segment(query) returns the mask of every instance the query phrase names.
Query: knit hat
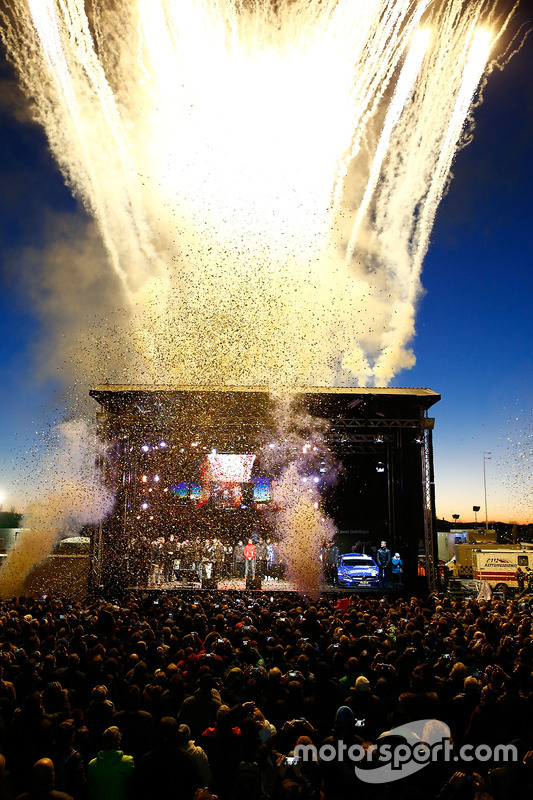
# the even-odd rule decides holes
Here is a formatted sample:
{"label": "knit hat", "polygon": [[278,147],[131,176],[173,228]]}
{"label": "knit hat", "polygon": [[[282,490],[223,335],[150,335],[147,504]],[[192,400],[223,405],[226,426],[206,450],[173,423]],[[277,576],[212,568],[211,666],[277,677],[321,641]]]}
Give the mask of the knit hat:
{"label": "knit hat", "polygon": [[346,726],[352,724],[354,721],[354,714],[351,708],[347,706],[342,706],[337,709],[335,720],[335,725]]}

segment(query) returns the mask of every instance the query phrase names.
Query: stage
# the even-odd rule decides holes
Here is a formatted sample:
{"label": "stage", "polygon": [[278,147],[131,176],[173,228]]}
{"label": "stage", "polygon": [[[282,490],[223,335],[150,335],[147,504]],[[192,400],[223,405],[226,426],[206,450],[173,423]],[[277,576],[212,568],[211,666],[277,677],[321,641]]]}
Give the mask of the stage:
{"label": "stage", "polygon": [[[276,502],[276,493],[293,453],[286,445],[296,441],[299,454],[319,452],[300,475],[303,496],[306,480],[317,486],[317,505],[331,521],[339,553],[360,552],[373,554],[384,539],[392,553],[399,552],[404,565],[404,582],[409,591],[418,590],[418,552],[426,553],[425,575],[428,588],[434,588],[436,545],[432,438],[433,420],[427,412],[441,397],[430,389],[370,388],[302,388],[285,391],[289,412],[286,428],[278,428],[279,400],[264,387],[96,386],[89,394],[98,401],[97,430],[106,452],[100,463],[103,484],[115,498],[115,507],[92,537],[90,591],[113,595],[123,592],[126,586],[141,586],[150,591],[156,548],[174,542],[190,551],[195,543],[214,542],[227,553],[217,558],[229,569],[238,540],[271,541],[275,547],[284,535],[283,506]],[[289,583],[264,582],[261,591],[295,591]],[[220,583],[224,591],[244,591],[244,581],[227,580]],[[279,450],[289,455],[273,464],[271,453]],[[168,582],[166,592],[184,588],[179,582]],[[187,552],[181,562],[194,563],[198,557]],[[321,429],[319,447],[313,432]],[[337,591],[336,587],[325,586],[323,591]]]}

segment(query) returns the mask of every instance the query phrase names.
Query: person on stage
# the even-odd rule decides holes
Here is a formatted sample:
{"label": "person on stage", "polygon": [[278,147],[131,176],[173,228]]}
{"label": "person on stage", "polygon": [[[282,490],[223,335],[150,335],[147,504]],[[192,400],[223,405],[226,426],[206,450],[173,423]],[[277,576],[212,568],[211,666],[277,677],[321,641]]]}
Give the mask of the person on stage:
{"label": "person on stage", "polygon": [[267,555],[267,568],[266,566],[267,579],[273,579],[273,569],[275,557],[275,551],[274,546],[271,539],[267,539],[266,543]]}
{"label": "person on stage", "polygon": [[202,548],[201,563],[201,572],[200,577],[210,579],[213,574],[213,569],[214,551],[210,539],[206,539]]}
{"label": "person on stage", "polygon": [[212,577],[216,578],[221,577],[223,573],[225,550],[223,543],[218,538],[214,538],[212,544],[212,556],[213,564]]}
{"label": "person on stage", "polygon": [[158,537],[152,541],[151,546],[152,579],[153,583],[158,586],[161,584],[163,576],[163,564],[164,554],[163,550],[164,546],[164,537]]}
{"label": "person on stage", "polygon": [[266,576],[267,559],[267,548],[266,544],[262,538],[259,538],[256,548],[256,556],[257,568],[258,576],[262,579]]}
{"label": "person on stage", "polygon": [[326,579],[329,584],[333,586],[338,586],[338,565],[340,557],[339,550],[336,544],[332,542],[326,544],[325,556],[326,562]]}
{"label": "person on stage", "polygon": [[245,561],[245,571],[244,576],[246,580],[250,571],[253,579],[255,577],[256,559],[256,547],[251,538],[249,538],[247,544],[244,548],[243,552]]}
{"label": "person on stage", "polygon": [[164,545],[164,549],[163,558],[164,562],[163,573],[163,579],[166,583],[172,581],[174,576],[174,562],[176,558],[176,544],[174,535],[170,534]]}
{"label": "person on stage", "polygon": [[391,560],[391,569],[392,581],[395,586],[399,586],[402,581],[403,563],[399,553],[395,553]]}
{"label": "person on stage", "polygon": [[244,546],[242,540],[239,540],[234,550],[234,569],[235,573],[234,577],[239,578],[239,579],[244,577],[245,561],[244,550]]}
{"label": "person on stage", "polygon": [[386,588],[387,582],[387,573],[391,560],[391,555],[390,551],[387,547],[386,541],[381,541],[381,546],[376,555],[376,561],[379,568],[380,582],[380,589]]}

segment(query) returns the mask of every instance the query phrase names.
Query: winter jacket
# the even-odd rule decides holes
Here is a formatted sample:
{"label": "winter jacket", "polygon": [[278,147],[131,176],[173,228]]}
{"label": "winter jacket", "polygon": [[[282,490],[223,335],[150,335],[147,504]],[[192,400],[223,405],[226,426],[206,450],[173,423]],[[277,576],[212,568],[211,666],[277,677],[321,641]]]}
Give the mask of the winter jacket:
{"label": "winter jacket", "polygon": [[244,551],[244,554],[245,560],[250,561],[254,560],[256,557],[256,546],[253,544],[247,544],[244,548],[243,553]]}
{"label": "winter jacket", "polygon": [[89,793],[91,800],[126,800],[129,796],[129,785],[134,769],[134,760],[132,756],[126,755],[120,750],[100,750],[96,758],[91,760],[88,767]]}

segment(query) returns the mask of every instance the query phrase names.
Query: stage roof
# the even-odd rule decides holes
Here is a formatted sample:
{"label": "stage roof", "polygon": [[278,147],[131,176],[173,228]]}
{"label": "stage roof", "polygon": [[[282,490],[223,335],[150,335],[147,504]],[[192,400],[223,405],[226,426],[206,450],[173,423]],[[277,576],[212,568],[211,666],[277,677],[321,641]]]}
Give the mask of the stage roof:
{"label": "stage roof", "polygon": [[263,386],[204,386],[148,385],[118,385],[104,384],[90,389],[90,395],[107,411],[114,414],[134,411],[145,412],[150,407],[154,412],[159,404],[168,405],[190,406],[222,404],[224,410],[235,404],[240,406],[267,405],[277,396],[289,395],[299,399],[308,407],[329,407],[333,414],[345,411],[353,413],[359,406],[370,411],[370,406],[389,410],[394,414],[406,412],[407,416],[418,416],[440,400],[441,395],[427,388],[321,387],[301,387],[269,389]]}
{"label": "stage roof", "polygon": [[186,392],[190,393],[211,392],[221,392],[244,393],[251,392],[281,394],[334,394],[375,395],[379,396],[394,395],[411,396],[431,398],[433,403],[441,399],[439,394],[427,388],[410,388],[344,387],[278,387],[274,388],[262,386],[227,386],[223,385],[213,386],[180,386],[163,384],[135,385],[120,385],[104,384],[90,389],[90,395],[96,399],[107,394],[118,393],[171,393]]}

